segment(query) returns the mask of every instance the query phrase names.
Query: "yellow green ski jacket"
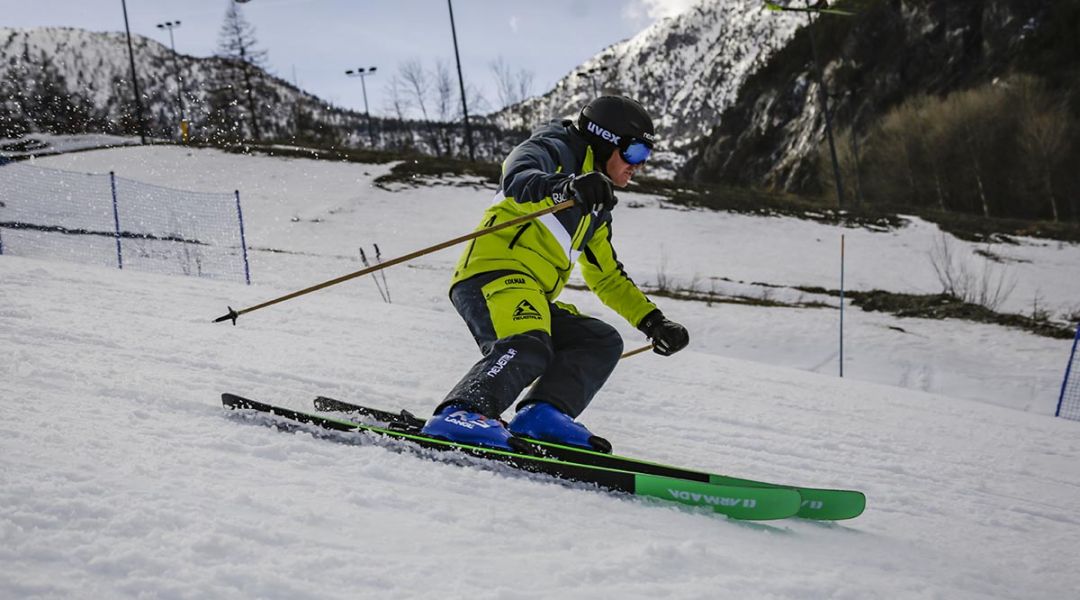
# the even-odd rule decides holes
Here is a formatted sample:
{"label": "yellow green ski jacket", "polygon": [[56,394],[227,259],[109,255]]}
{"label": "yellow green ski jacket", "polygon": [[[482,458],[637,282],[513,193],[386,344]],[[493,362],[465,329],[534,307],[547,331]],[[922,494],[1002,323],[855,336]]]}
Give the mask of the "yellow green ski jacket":
{"label": "yellow green ski jacket", "polygon": [[[480,273],[502,270],[520,272],[530,276],[541,286],[548,300],[553,302],[563,289],[575,264],[579,264],[585,281],[602,302],[635,326],[656,307],[626,274],[612,245],[612,221],[610,211],[602,209],[589,214],[577,206],[474,239],[466,248],[456,266],[451,286]],[[555,205],[552,193],[558,183],[575,175],[596,170],[591,146],[572,128],[571,121],[554,121],[535,130],[531,137],[513,150],[503,164],[501,186],[492,206],[485,211],[479,230]]]}

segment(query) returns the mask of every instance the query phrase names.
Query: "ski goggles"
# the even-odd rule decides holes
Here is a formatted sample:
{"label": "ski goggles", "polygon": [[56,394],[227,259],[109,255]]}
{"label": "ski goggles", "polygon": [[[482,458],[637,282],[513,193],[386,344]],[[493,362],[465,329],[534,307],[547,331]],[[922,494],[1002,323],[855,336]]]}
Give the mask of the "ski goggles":
{"label": "ski goggles", "polygon": [[649,144],[643,141],[635,139],[631,139],[627,145],[620,144],[619,150],[621,158],[627,163],[631,165],[639,165],[646,162],[650,157],[652,150]]}

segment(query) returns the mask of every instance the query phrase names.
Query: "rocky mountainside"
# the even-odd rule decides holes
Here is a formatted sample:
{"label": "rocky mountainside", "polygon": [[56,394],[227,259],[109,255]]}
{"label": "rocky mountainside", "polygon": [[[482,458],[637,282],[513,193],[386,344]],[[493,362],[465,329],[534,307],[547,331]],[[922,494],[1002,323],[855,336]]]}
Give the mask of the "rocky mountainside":
{"label": "rocky mountainside", "polygon": [[888,111],[919,93],[940,97],[992,81],[1014,71],[1034,73],[1059,89],[1075,87],[1078,55],[1076,41],[1080,35],[1080,3],[1075,0],[989,0],[981,2],[948,2],[924,0],[853,0],[839,5],[855,13],[852,17],[825,15],[818,17],[813,27],[800,29],[784,49],[772,55],[766,65],[746,79],[735,102],[716,120],[714,130],[691,147],[680,177],[697,181],[760,185],[797,192],[823,192],[820,152],[824,138],[825,119],[818,98],[819,89],[811,50],[811,30],[820,59],[837,131],[848,128],[861,135],[872,129]]}

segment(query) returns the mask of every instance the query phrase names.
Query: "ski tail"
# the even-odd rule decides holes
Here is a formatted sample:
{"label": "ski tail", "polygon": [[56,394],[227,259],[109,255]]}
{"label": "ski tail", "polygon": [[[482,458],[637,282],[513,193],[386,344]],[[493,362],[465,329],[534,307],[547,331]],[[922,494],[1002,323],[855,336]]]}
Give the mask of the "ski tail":
{"label": "ski tail", "polygon": [[787,518],[796,515],[802,503],[802,496],[795,489],[724,485],[667,477],[494,449],[451,442],[414,433],[271,405],[232,394],[222,394],[223,407],[268,414],[292,424],[310,425],[319,429],[373,436],[385,441],[397,442],[400,448],[432,450],[436,453],[420,453],[424,458],[448,457],[464,455],[499,463],[524,471],[547,475],[560,479],[594,485],[605,490],[704,508],[736,519],[767,520]]}

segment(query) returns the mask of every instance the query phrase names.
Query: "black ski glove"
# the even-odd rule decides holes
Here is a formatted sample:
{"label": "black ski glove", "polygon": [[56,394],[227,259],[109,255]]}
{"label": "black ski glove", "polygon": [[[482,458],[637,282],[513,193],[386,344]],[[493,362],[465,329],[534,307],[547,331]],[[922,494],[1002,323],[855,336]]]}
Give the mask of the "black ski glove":
{"label": "black ski glove", "polygon": [[637,328],[648,336],[654,346],[654,352],[664,356],[669,356],[686,347],[689,341],[688,331],[681,325],[665,318],[659,308],[650,313],[638,324]]}
{"label": "black ski glove", "polygon": [[556,191],[562,193],[564,198],[573,198],[584,212],[591,212],[601,207],[609,211],[618,203],[610,182],[601,172],[590,172],[560,181],[556,187]]}

